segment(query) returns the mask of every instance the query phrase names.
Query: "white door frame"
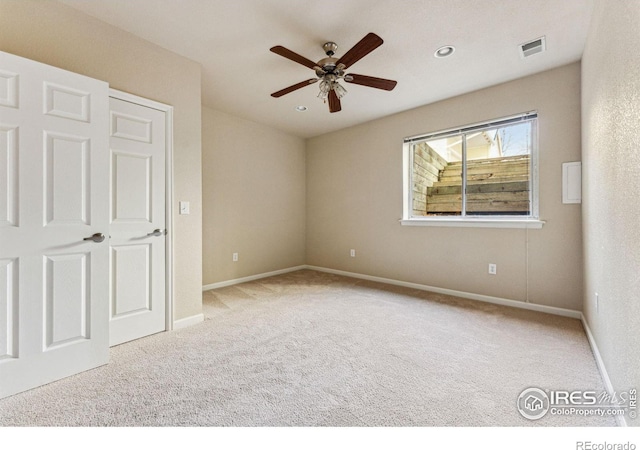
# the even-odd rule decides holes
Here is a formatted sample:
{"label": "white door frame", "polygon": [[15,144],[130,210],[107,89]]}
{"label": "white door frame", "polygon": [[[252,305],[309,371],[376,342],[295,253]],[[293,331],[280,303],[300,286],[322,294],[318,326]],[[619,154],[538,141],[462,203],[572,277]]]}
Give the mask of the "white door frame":
{"label": "white door frame", "polygon": [[165,264],[166,313],[165,330],[170,332],[173,328],[173,319],[174,315],[173,302],[174,295],[173,288],[173,280],[174,276],[173,269],[173,106],[168,105],[131,94],[111,88],[108,95],[113,98],[147,107],[161,111],[165,113],[166,123],[166,134],[165,139],[166,145],[165,192],[166,202],[165,217],[167,233],[165,237]]}

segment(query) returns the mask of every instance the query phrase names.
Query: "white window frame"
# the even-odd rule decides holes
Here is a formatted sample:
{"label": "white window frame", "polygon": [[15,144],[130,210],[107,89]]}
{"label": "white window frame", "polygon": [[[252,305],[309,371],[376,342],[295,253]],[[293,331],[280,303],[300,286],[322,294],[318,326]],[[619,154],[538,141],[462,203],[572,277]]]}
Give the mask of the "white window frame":
{"label": "white window frame", "polygon": [[[520,114],[435,132],[418,135],[405,138],[403,144],[403,216],[399,223],[405,226],[467,227],[512,228],[542,228],[545,222],[539,218],[539,168],[538,164],[539,156],[537,110]],[[527,216],[484,216],[472,215],[450,216],[412,216],[412,192],[413,144],[438,137],[466,133],[473,130],[488,128],[532,120],[532,148],[530,160],[530,170],[531,214]],[[463,190],[466,186],[466,177],[463,177]]]}

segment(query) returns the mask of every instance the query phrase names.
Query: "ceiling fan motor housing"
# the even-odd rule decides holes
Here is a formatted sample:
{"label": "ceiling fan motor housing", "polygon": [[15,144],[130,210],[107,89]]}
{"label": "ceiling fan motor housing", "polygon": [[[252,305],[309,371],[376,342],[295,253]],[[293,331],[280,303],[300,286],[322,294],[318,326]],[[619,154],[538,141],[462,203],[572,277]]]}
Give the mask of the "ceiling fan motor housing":
{"label": "ceiling fan motor housing", "polygon": [[337,58],[332,57],[322,58],[319,62],[318,60],[318,65],[322,70],[321,74],[332,73],[336,68],[336,64],[338,60]]}
{"label": "ceiling fan motor housing", "polygon": [[332,42],[328,42],[323,45],[323,49],[326,55],[330,57],[334,55],[338,47],[336,43]]}

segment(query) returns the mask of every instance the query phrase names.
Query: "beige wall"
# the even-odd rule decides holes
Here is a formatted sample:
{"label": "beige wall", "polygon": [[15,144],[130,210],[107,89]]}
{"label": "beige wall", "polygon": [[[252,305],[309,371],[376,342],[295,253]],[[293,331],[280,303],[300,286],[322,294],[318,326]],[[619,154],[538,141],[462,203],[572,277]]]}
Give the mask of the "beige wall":
{"label": "beige wall", "polygon": [[[305,264],[305,141],[270,128],[204,107],[202,111],[203,141],[203,281],[205,285]],[[239,253],[239,262],[232,262],[233,252]]]}
{"label": "beige wall", "polygon": [[[462,291],[577,310],[582,308],[582,250],[580,205],[563,205],[561,191],[561,162],[580,160],[580,64],[574,64],[408,111],[362,125],[310,139],[307,144],[307,264]],[[403,227],[398,222],[402,215],[403,193],[402,141],[404,137],[510,115],[536,109],[539,114],[540,215],[547,223],[542,230],[429,227]],[[497,264],[498,274],[492,277],[486,273],[489,262]],[[356,248],[357,258],[350,258],[348,251]]]}
{"label": "beige wall", "polygon": [[189,200],[191,204],[191,216],[174,216],[175,288],[175,318],[179,319],[201,313],[201,257],[202,253],[201,232],[201,113],[200,65],[56,2],[32,0],[1,0],[0,5],[0,50],[109,82],[111,87],[174,106],[174,186],[175,200]]}
{"label": "beige wall", "polygon": [[[637,50],[640,11],[636,0],[603,1],[597,0],[582,64],[583,176],[583,216],[585,267],[584,311],[615,389],[640,388],[640,232],[640,54]],[[599,309],[595,307],[595,292],[599,293]],[[640,426],[640,420],[629,422]]]}

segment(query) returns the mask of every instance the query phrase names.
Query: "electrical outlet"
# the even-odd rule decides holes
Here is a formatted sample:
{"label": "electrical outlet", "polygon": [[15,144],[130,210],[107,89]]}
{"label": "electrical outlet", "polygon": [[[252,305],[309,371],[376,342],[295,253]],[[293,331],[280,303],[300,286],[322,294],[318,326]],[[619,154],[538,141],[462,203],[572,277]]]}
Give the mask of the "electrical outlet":
{"label": "electrical outlet", "polygon": [[496,275],[497,273],[497,265],[492,263],[490,263],[488,267],[488,273],[492,275]]}
{"label": "electrical outlet", "polygon": [[232,256],[232,260],[233,262],[237,262],[238,260],[238,253],[233,253]]}
{"label": "electrical outlet", "polygon": [[356,255],[356,251],[355,249],[351,249],[350,251],[350,255],[351,257],[355,257]]}

